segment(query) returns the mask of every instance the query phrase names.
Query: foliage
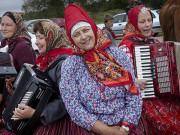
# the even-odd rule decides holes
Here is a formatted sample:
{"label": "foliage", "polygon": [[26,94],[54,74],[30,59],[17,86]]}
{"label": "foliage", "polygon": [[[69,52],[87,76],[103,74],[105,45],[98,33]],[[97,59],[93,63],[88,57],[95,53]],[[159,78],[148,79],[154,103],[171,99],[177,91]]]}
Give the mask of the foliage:
{"label": "foliage", "polygon": [[[64,12],[65,6],[71,3],[75,3],[81,5],[92,17],[96,22],[102,22],[103,14],[108,11],[109,12],[113,11],[117,13],[124,11],[125,8],[128,4],[127,0],[24,0],[24,5],[23,3],[22,9],[25,13],[24,17],[27,21],[28,19],[47,18],[54,18],[64,17]],[[143,3],[151,7],[152,8],[161,8],[161,6],[168,0],[142,0]],[[114,13],[111,14],[114,15]]]}
{"label": "foliage", "polygon": [[113,16],[120,13],[124,12],[124,10],[120,9],[116,9],[114,10],[110,10],[102,12],[95,13],[93,12],[88,12],[88,13],[93,19],[94,21],[95,19],[96,24],[103,23],[103,20],[104,14],[108,14],[107,13],[112,15]]}
{"label": "foliage", "polygon": [[22,7],[22,10],[26,11],[25,12],[24,18],[28,20],[29,19],[46,18],[63,17],[65,5],[64,7],[64,1],[62,0],[24,0],[24,3]]}
{"label": "foliage", "polygon": [[122,9],[123,8],[127,5],[127,1],[125,0],[108,0],[110,1],[104,0],[99,0],[97,3],[97,0],[24,0],[24,5],[23,3],[22,9],[25,13],[24,18],[27,19],[45,18],[62,17],[64,16],[64,10],[66,5],[71,3],[75,3],[81,5],[86,11],[91,12],[92,12],[92,14],[99,12],[104,12],[108,10],[118,9]]}
{"label": "foliage", "polygon": [[148,5],[148,6],[153,8],[154,9],[160,9],[164,4],[167,0],[142,0],[144,4]]}

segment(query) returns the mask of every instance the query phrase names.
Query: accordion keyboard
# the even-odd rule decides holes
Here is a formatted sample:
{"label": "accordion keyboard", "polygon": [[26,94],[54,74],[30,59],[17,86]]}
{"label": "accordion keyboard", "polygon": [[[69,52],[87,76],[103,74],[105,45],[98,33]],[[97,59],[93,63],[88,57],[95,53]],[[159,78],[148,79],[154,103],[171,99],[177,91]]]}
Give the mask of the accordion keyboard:
{"label": "accordion keyboard", "polygon": [[142,90],[141,92],[142,98],[146,98],[155,97],[154,87],[153,82],[154,75],[153,70],[155,69],[153,69],[154,67],[150,57],[150,46],[136,46],[135,49],[135,58],[137,74],[137,78],[140,79],[146,80],[147,84],[146,89]]}

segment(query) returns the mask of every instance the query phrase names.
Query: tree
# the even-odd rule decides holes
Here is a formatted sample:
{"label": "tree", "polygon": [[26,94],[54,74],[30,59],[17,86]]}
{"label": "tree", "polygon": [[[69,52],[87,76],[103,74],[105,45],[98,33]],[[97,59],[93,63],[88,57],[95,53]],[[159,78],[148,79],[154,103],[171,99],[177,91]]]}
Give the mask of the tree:
{"label": "tree", "polygon": [[146,0],[142,0],[144,4],[148,5],[148,6],[153,8],[156,9],[160,9],[164,4],[167,0],[150,0],[152,1]]}
{"label": "tree", "polygon": [[65,4],[64,0],[24,0],[24,5],[23,3],[22,9],[25,13],[24,19],[25,17],[25,19],[29,19],[44,18],[63,17],[64,13],[64,8],[65,8],[64,4]]}

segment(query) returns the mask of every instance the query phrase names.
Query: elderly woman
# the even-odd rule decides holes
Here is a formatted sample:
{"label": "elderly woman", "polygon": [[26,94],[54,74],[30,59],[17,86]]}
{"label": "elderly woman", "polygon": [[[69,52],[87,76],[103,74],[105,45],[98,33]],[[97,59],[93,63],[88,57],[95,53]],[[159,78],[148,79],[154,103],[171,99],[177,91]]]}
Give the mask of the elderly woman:
{"label": "elderly woman", "polygon": [[111,46],[111,42],[107,35],[99,29],[98,30],[95,23],[81,7],[74,4],[72,4],[66,7],[65,12],[66,31],[69,38],[75,51],[74,55],[70,56],[64,61],[62,65],[61,80],[59,86],[61,94],[67,110],[73,122],[74,122],[75,134],[80,135],[93,134],[114,135],[112,134],[123,135],[127,135],[138,123],[141,111],[142,105],[142,101],[138,86],[130,63],[125,53],[119,51],[115,46]]}
{"label": "elderly woman", "polygon": [[[176,134],[180,133],[180,122],[179,124],[180,118],[180,99],[179,97],[171,96],[167,96],[169,97],[144,99],[143,102],[143,110],[142,112],[141,119],[144,125],[144,130],[146,130],[146,134],[161,135],[169,135]],[[128,23],[127,23],[123,39],[120,45],[119,44],[119,48],[125,51],[133,62],[134,57],[133,54],[133,46],[135,45],[156,44],[162,44],[158,40],[153,37],[152,28],[153,23],[153,19],[152,14],[149,8],[148,8],[143,5],[142,5],[134,7],[132,10],[129,11],[128,18]],[[138,83],[141,89],[145,89],[147,84],[145,80],[141,80],[137,78]]]}
{"label": "elderly woman", "polygon": [[[55,91],[57,92],[57,97],[52,100],[48,103],[46,104],[40,119],[41,124],[39,124],[35,131],[31,134],[40,135],[53,135],[51,134],[61,135],[62,133],[63,125],[65,128],[66,124],[62,119],[67,115],[67,112],[63,102],[59,93],[58,86],[59,82],[61,78],[61,65],[64,60],[68,55],[66,54],[70,54],[72,53],[72,49],[68,48],[70,42],[67,40],[65,34],[63,30],[59,28],[59,26],[54,23],[50,22],[40,22],[40,21],[34,24],[34,31],[36,35],[36,44],[39,50],[40,55],[38,56],[36,60],[36,64],[40,67],[40,71],[41,70],[48,74],[56,86],[57,88]],[[19,103],[18,108],[15,109],[14,113],[17,117],[17,118],[13,120],[18,120],[31,118],[35,111],[36,110],[30,107],[31,106],[21,105]],[[31,131],[33,131],[32,128]]]}

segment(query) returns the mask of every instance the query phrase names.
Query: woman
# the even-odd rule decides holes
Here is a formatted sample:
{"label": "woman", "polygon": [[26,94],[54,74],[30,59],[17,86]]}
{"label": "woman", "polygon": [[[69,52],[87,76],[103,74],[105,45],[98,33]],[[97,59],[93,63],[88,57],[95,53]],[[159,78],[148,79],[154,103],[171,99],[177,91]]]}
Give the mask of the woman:
{"label": "woman", "polygon": [[75,51],[74,55],[70,56],[63,62],[62,66],[61,79],[59,87],[64,102],[67,110],[71,118],[74,123],[74,130],[76,135],[97,134],[109,135],[114,134],[123,135],[127,135],[132,128],[132,127],[136,126],[140,116],[142,103],[141,96],[139,93],[139,89],[133,73],[132,68],[125,54],[119,51],[115,46],[111,46],[111,41],[104,32],[97,28],[96,24],[80,6],[73,4],[71,4],[65,8],[65,13],[66,31],[69,38]]}
{"label": "woman", "polygon": [[[25,28],[23,26],[23,20],[21,15],[17,13],[13,12],[7,12],[2,16],[1,23],[1,31],[3,38],[3,39],[1,42],[1,47],[9,48],[7,49],[7,53],[11,55],[12,56],[13,64],[18,73],[19,72],[23,64],[26,63],[35,64],[35,57],[36,59],[35,52],[31,46],[31,39]],[[6,79],[6,87],[1,87],[0,89],[3,89],[3,93],[10,93],[11,96],[12,81],[13,83],[14,79],[15,78],[9,78],[11,79]],[[2,95],[3,100],[5,101],[7,98],[7,96],[6,95]],[[4,47],[7,46],[9,47]],[[7,86],[7,91],[6,89]]]}
{"label": "woman", "polygon": [[[59,94],[58,85],[61,78],[61,65],[64,60],[68,55],[66,54],[70,54],[72,53],[72,49],[66,47],[69,46],[69,41],[66,40],[64,31],[62,31],[59,27],[59,26],[54,23],[50,22],[42,22],[38,21],[34,26],[34,31],[36,35],[36,44],[39,50],[40,55],[38,56],[36,60],[36,64],[40,66],[40,70],[41,70],[48,74],[49,76],[56,85],[57,88],[56,91]],[[41,123],[33,134],[38,135],[43,135],[41,134],[48,135],[57,134],[61,135],[63,131],[63,125],[65,129],[65,120],[59,120],[66,116],[67,112],[61,98],[60,93],[57,98],[47,104],[44,109],[40,119]],[[35,111],[36,110],[28,106],[22,105],[18,105],[18,108],[15,109],[14,113],[17,117],[18,118],[14,120],[17,120],[31,118]]]}
{"label": "woman", "polygon": [[[179,130],[180,125],[179,120],[180,122],[180,101],[179,97],[172,96],[168,96],[168,97],[161,98],[145,99],[143,101],[143,109],[141,117],[143,119],[141,119],[144,125],[144,129],[146,129],[146,134],[159,135],[161,134],[166,135],[175,134],[180,133],[180,128]],[[153,35],[152,31],[153,19],[150,9],[149,9],[143,5],[142,5],[134,7],[132,10],[129,11],[128,19],[129,19],[127,24],[126,27],[124,36],[119,48],[122,49],[127,52],[127,53],[132,61],[132,63],[134,58],[133,55],[133,46],[136,45],[142,45],[146,44],[159,43],[157,44],[161,43],[151,35]],[[145,89],[146,87],[146,82],[143,80],[139,80],[138,78],[138,83],[141,89]]]}
{"label": "woman", "polygon": [[23,20],[21,15],[17,13],[13,12],[7,12],[2,16],[1,25],[1,31],[4,39],[1,42],[1,47],[8,45],[9,49],[8,48],[8,53],[12,55],[14,65],[18,73],[24,63],[36,64],[35,63],[35,58],[36,60],[35,52],[32,47],[31,44],[31,40],[30,36],[27,32],[25,28],[24,26],[23,28]]}

